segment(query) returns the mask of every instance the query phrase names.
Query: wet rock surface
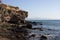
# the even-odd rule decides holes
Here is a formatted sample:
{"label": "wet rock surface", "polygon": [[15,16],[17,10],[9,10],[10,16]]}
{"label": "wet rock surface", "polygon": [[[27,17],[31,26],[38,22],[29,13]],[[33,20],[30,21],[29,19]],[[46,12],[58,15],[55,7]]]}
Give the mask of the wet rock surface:
{"label": "wet rock surface", "polygon": [[40,40],[47,40],[47,37],[43,35],[40,37]]}
{"label": "wet rock surface", "polygon": [[37,25],[43,25],[43,22],[38,22],[32,21],[28,21],[26,22],[36,26]]}

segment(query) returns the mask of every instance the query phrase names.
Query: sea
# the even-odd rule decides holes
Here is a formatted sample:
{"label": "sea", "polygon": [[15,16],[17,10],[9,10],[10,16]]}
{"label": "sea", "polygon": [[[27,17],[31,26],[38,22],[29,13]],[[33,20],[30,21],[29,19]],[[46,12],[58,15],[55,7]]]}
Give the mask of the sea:
{"label": "sea", "polygon": [[41,39],[44,40],[60,40],[60,20],[29,20],[27,21],[35,22],[39,22],[43,24],[44,25],[33,25],[32,29],[33,28],[42,28],[43,30],[44,31],[36,30],[30,30],[31,34],[30,32],[31,36],[33,34],[37,35],[35,37],[31,37],[30,40],[41,40],[40,36],[41,37],[43,35],[47,37],[47,39]]}

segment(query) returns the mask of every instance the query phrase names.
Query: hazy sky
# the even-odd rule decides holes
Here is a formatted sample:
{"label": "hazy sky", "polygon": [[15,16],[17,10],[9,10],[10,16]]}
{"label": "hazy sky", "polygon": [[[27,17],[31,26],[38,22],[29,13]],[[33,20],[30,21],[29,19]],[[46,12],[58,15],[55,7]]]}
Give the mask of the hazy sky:
{"label": "hazy sky", "polygon": [[2,0],[3,3],[11,5],[21,7],[19,8],[25,10],[29,12],[28,14],[28,18],[42,18],[55,19],[60,19],[60,0]]}

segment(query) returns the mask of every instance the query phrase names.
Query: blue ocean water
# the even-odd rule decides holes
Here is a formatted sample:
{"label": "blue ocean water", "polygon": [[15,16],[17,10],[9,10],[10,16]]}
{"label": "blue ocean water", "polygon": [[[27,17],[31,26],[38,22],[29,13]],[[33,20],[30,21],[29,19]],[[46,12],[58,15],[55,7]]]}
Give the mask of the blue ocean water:
{"label": "blue ocean water", "polygon": [[[60,30],[60,20],[30,20],[28,21],[37,22],[42,22],[43,23],[42,27],[48,28],[51,29],[55,29]],[[37,27],[39,27],[38,25]]]}
{"label": "blue ocean water", "polygon": [[[41,28],[46,28],[42,30],[44,31],[36,30],[29,30],[32,31],[30,32],[39,36],[41,34],[42,35],[46,35],[47,39],[48,40],[60,40],[60,20],[29,20],[27,21],[35,22],[39,22],[43,24],[44,25],[36,25],[34,26],[33,24],[33,28],[37,28],[35,27],[39,28],[43,27]],[[38,37],[34,37],[29,40],[40,40],[40,38]],[[52,30],[47,30],[50,29]],[[48,36],[48,34],[49,34],[49,35]]]}

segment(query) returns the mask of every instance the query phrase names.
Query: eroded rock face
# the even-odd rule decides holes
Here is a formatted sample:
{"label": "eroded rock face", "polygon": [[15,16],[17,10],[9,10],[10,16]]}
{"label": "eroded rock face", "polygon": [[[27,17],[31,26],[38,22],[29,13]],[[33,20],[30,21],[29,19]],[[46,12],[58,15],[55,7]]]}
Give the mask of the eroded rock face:
{"label": "eroded rock face", "polygon": [[[4,4],[0,4],[0,17],[1,21],[9,21],[14,15],[18,17],[16,18],[19,18],[19,20],[26,20],[24,19],[28,16],[28,12],[26,11],[21,10],[17,7],[12,6]],[[13,20],[14,20],[14,19],[13,18]]]}
{"label": "eroded rock face", "polygon": [[20,25],[14,24],[11,25],[10,23],[2,23],[2,25],[0,25],[0,34],[1,38],[6,38],[10,40],[27,40],[25,36],[29,35],[28,34],[27,30],[25,28],[21,27],[18,26]]}
{"label": "eroded rock face", "polygon": [[28,33],[26,29],[24,28],[32,28],[32,25],[31,24],[27,24],[25,21],[25,19],[28,15],[28,12],[21,10],[18,9],[20,8],[12,6],[4,4],[0,4],[0,37],[1,35],[0,40],[27,40],[26,35],[28,35]]}

